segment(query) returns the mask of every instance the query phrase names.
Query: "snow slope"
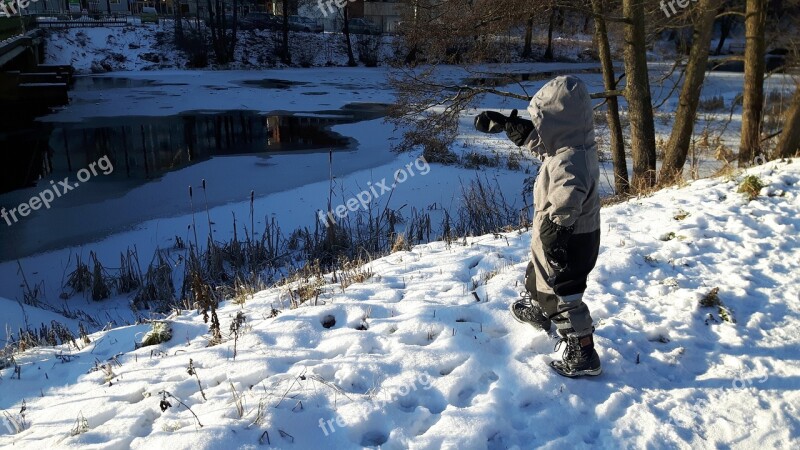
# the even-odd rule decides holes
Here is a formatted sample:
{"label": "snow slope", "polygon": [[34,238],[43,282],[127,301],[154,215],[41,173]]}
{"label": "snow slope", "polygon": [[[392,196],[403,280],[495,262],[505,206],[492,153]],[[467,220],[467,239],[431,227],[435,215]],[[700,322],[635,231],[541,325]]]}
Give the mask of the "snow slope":
{"label": "snow slope", "polygon": [[[529,232],[489,235],[449,244],[439,242],[396,253],[369,264],[371,278],[344,288],[329,280],[317,305],[288,310],[288,294],[277,289],[262,291],[243,305],[227,304],[219,310],[224,335],[239,310],[247,320],[240,338],[209,348],[207,327],[194,312],[173,317],[173,340],[160,346],[133,350],[148,325],[119,328],[92,335],[92,343],[81,349],[35,349],[18,357],[22,379],[12,379],[12,367],[0,372],[0,406],[5,412],[0,431],[0,445],[21,448],[252,448],[260,446],[287,449],[376,447],[396,449],[603,448],[796,448],[800,439],[800,364],[797,359],[800,336],[800,163],[775,162],[751,170],[767,184],[758,199],[748,202],[736,190],[740,178],[703,180],[603,209],[603,239],[599,263],[589,282],[587,298],[594,317],[604,374],[593,380],[560,379],[545,366],[552,357],[553,339],[511,319],[506,306],[517,297],[528,253]],[[722,307],[703,308],[698,301],[717,286]],[[164,411],[160,407],[162,390],[172,394]],[[197,376],[186,373],[191,360]],[[106,363],[111,372],[93,369]]]}
{"label": "snow slope", "polygon": [[[173,43],[174,23],[168,20],[158,25],[153,24],[119,27],[74,28],[50,31],[46,48],[45,59],[47,64],[71,64],[78,74],[144,70],[149,71],[187,67],[187,56],[177,49]],[[305,67],[318,66],[345,66],[348,60],[345,43],[342,35],[338,33],[317,33],[291,32],[290,49],[295,64]],[[270,68],[283,65],[275,54],[282,38],[279,32],[264,30],[241,30],[237,33],[238,41],[233,61],[225,67],[232,69],[243,69]],[[384,61],[391,57],[391,36],[382,36],[379,52],[380,61]],[[356,59],[359,60],[359,40],[375,38],[352,35],[352,42]],[[187,24],[187,30],[194,27]],[[210,67],[215,67],[212,60]]]}
{"label": "snow slope", "polygon": [[171,45],[161,44],[168,29],[152,25],[147,26],[105,27],[74,28],[50,30],[45,48],[45,64],[73,65],[77,73],[98,73],[123,70],[149,70],[182,67],[186,64],[186,58]]}
{"label": "snow slope", "polygon": [[8,339],[6,332],[11,331],[16,337],[20,334],[16,331],[20,328],[28,328],[37,329],[40,325],[45,324],[49,326],[52,321],[57,321],[72,329],[77,329],[79,321],[70,319],[59,313],[28,305],[23,304],[22,302],[0,297],[0,311],[3,311],[3,321],[4,328],[0,330],[0,346],[4,346]]}

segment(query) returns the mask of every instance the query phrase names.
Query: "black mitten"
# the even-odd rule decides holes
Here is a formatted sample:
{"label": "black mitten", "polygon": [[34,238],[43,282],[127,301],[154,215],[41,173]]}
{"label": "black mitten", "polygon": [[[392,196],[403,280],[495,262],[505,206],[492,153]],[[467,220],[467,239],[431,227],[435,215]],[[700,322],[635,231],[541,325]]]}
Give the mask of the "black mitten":
{"label": "black mitten", "polygon": [[476,129],[481,132],[495,134],[504,131],[504,128],[507,121],[507,117],[500,113],[495,111],[485,111],[476,116],[474,124]]}
{"label": "black mitten", "polygon": [[522,146],[534,129],[532,121],[518,117],[518,111],[514,109],[505,124],[505,131],[508,138],[510,140],[517,146]]}

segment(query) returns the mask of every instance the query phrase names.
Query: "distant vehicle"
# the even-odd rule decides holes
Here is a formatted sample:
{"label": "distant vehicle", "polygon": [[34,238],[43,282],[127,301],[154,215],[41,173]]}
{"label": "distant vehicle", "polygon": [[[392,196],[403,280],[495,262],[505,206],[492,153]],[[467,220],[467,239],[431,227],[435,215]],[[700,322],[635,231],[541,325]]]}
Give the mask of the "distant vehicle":
{"label": "distant vehicle", "polygon": [[269,13],[263,12],[251,12],[244,17],[244,19],[240,20],[240,25],[242,29],[246,30],[263,29],[274,30],[282,27],[282,17],[277,17]]}
{"label": "distant vehicle", "polygon": [[290,30],[294,31],[313,32],[324,32],[324,27],[315,20],[311,18],[293,15],[294,16],[289,16],[289,26]]}
{"label": "distant vehicle", "polygon": [[376,25],[362,18],[355,18],[348,20],[349,32],[353,34],[370,34],[377,35],[381,34],[381,29]]}
{"label": "distant vehicle", "polygon": [[148,23],[153,23],[158,24],[159,20],[158,13],[154,7],[148,7],[146,6],[142,8],[141,19],[141,24]]}

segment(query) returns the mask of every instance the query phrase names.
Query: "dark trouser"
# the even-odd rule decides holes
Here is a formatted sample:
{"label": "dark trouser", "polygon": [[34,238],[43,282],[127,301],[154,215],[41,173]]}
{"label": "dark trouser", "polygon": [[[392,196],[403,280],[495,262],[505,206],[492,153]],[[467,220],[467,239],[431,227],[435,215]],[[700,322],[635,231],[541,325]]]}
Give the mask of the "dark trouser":
{"label": "dark trouser", "polygon": [[[532,261],[528,265],[526,272],[525,283],[526,288],[544,312],[556,325],[562,333],[582,336],[593,333],[592,320],[588,307],[582,302],[588,276],[595,266],[599,254],[600,230],[594,232],[571,235],[568,246],[568,261],[566,270],[558,273],[537,255],[542,254],[534,249]],[[546,285],[539,289],[537,287],[537,278]]]}

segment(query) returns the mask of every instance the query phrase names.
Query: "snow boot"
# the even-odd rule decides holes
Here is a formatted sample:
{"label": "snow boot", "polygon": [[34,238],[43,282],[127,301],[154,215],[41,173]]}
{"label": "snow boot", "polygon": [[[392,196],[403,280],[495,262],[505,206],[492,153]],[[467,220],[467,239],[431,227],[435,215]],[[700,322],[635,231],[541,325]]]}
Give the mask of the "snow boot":
{"label": "snow boot", "polygon": [[510,310],[514,319],[521,323],[528,323],[537,329],[549,332],[551,328],[551,320],[545,314],[539,305],[532,301],[531,293],[524,293],[522,299],[516,301],[510,305]]}
{"label": "snow boot", "polygon": [[559,340],[554,350],[557,352],[562,342],[566,342],[566,349],[563,355],[562,361],[553,361],[549,364],[556,372],[565,377],[596,376],[601,374],[601,365],[599,357],[594,348],[593,334],[580,337],[574,336],[568,336]]}

